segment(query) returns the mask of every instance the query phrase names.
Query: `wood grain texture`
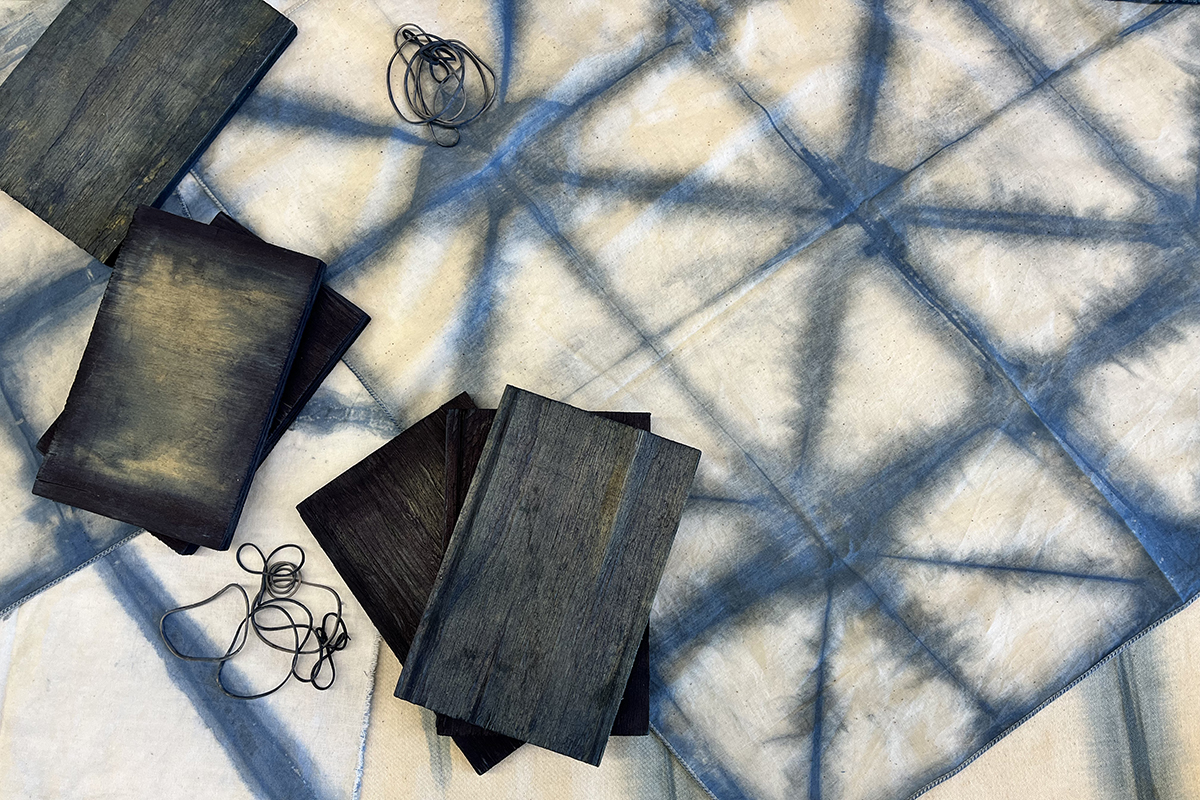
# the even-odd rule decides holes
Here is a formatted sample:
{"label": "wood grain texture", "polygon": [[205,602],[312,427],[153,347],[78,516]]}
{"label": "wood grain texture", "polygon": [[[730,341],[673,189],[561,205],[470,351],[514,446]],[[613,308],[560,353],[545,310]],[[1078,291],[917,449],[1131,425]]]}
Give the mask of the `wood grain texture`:
{"label": "wood grain texture", "polygon": [[[323,283],[318,292],[299,342],[260,461],[264,460],[327,376],[369,322],[369,315]],[[209,224],[222,230],[253,236],[251,232],[226,213],[220,211]],[[181,555],[192,555],[198,550],[198,545],[150,531],[151,535]],[[47,453],[57,425],[56,419],[37,442],[37,448],[43,455]]]}
{"label": "wood grain texture", "polygon": [[321,261],[144,206],[137,212],[104,295],[78,371],[34,487],[35,493],[178,539],[217,549],[228,548],[254,471],[259,462],[289,367],[325,268]]}
{"label": "wood grain texture", "polygon": [[[295,358],[289,371],[263,455],[264,459],[278,442],[328,375],[369,323],[369,315],[336,291],[323,284],[318,292],[300,340]],[[222,211],[211,221],[210,225],[252,236],[250,232]]]}
{"label": "wood grain texture", "polygon": [[[444,551],[445,440],[447,412],[475,407],[468,394],[462,393],[425,417],[296,506],[301,517],[399,661],[403,663],[434,584]],[[481,775],[517,749],[522,743],[503,736],[454,739],[476,772]]]}
{"label": "wood grain texture", "polygon": [[[496,413],[494,409],[455,409],[448,412],[446,430],[446,540],[447,544],[456,524],[469,486],[473,478]],[[612,736],[643,736],[649,733],[649,628],[647,624],[612,730]],[[437,734],[445,736],[497,736],[477,726],[439,714],[436,723]],[[649,432],[651,428],[651,414],[642,412],[591,412],[603,418]]]}
{"label": "wood grain texture", "polygon": [[[637,652],[611,732],[611,736],[645,736],[649,734],[649,626],[647,625]],[[486,739],[497,739],[507,743],[522,744],[514,739],[497,734],[461,720],[457,720],[442,714],[436,714],[436,731],[439,736],[453,737],[470,762],[475,764],[472,754],[462,743],[465,737],[475,737],[472,743]],[[482,774],[487,770],[476,767],[477,774]]]}
{"label": "wood grain texture", "polygon": [[443,557],[445,424],[447,409],[475,406],[465,392],[444,404],[297,505],[299,514],[397,658],[404,663]]}
{"label": "wood grain texture", "polygon": [[697,450],[510,386],[505,392],[396,690],[396,696],[448,716],[597,765],[602,757],[700,456]]}
{"label": "wood grain texture", "polygon": [[[468,395],[462,394],[440,407],[298,505],[300,515],[398,659],[403,664],[435,580],[449,535],[441,536],[447,513],[457,516],[461,504],[446,498],[462,497],[449,487],[461,485],[464,496],[496,411],[475,409]],[[447,733],[478,774],[484,774],[523,744],[519,741],[461,722],[455,731]],[[624,421],[649,429],[649,414],[615,414]],[[645,701],[648,726],[648,652],[645,661]],[[439,732],[454,721],[439,717]],[[469,464],[460,475],[458,466],[465,454]],[[636,726],[637,711],[633,709],[627,725]],[[640,685],[637,670],[630,683]],[[461,437],[464,430],[471,432],[466,440]],[[472,424],[459,424],[469,416]]]}
{"label": "wood grain texture", "polygon": [[86,250],[107,263],[123,237],[138,204],[159,204],[295,36],[295,25],[261,0],[71,0],[0,87],[0,188]]}

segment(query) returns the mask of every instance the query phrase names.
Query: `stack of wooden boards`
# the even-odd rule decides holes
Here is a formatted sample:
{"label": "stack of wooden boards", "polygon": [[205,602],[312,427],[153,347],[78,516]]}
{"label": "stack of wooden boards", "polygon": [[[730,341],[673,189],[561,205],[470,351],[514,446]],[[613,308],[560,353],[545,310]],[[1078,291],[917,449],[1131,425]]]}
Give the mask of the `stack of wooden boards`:
{"label": "stack of wooden boards", "polygon": [[479,410],[465,393],[457,396],[302,502],[297,510],[404,667],[395,695],[438,713],[438,734],[449,736],[481,775],[525,742],[598,765],[610,735],[644,735],[649,729],[649,610],[701,453],[650,433],[649,414],[594,414],[509,386],[496,410]]}
{"label": "stack of wooden boards", "polygon": [[296,35],[296,26],[262,0],[70,0],[0,87],[0,188],[100,260],[117,264],[65,412],[37,445],[46,456],[34,492],[145,527],[178,552],[189,554],[201,545],[227,548],[253,471],[367,323],[366,314],[320,283],[321,262],[256,241],[232,219],[222,214],[208,228],[138,206],[158,206]]}
{"label": "stack of wooden boards", "polygon": [[45,454],[33,491],[39,495],[146,528],[180,552],[200,546],[228,549],[255,469],[368,321],[363,312],[322,284],[323,262],[263,242],[223,215],[206,225],[143,206],[137,209],[111,275],[63,413],[39,443]]}

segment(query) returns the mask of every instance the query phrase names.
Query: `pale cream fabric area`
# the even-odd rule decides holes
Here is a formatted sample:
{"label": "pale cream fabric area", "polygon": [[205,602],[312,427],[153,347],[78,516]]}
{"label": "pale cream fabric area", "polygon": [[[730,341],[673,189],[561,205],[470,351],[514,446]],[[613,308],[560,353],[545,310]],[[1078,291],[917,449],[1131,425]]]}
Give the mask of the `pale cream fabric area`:
{"label": "pale cream fabric area", "polygon": [[610,738],[600,767],[593,767],[527,744],[483,776],[477,776],[449,738],[437,736],[432,713],[392,696],[400,671],[400,664],[385,644],[381,645],[367,739],[360,798],[364,800],[396,800],[444,798],[448,800],[499,800],[525,798],[552,800],[592,800],[599,797],[617,800],[710,800],[710,796],[670,753],[657,736]]}
{"label": "pale cream fabric area", "polygon": [[[955,775],[920,796],[926,800],[1118,800],[1147,797],[1184,800],[1200,797],[1200,604],[1193,604],[1135,641]],[[381,647],[361,784],[363,800],[547,798],[669,798],[700,800],[709,796],[656,739],[612,739],[601,768],[593,769],[528,746],[485,777],[476,777],[460,754],[434,733],[432,715],[391,696],[400,668],[391,652]],[[1122,671],[1128,690],[1122,697]]]}
{"label": "pale cream fabric area", "polygon": [[[378,633],[293,509],[297,502],[386,441],[394,431],[347,368],[338,366],[258,471],[231,550],[180,557],[145,532],[24,603],[0,624],[0,798],[154,798],[351,797],[357,784],[359,759],[373,685]],[[268,698],[250,702],[228,699],[215,690],[216,665],[186,663],[168,654],[159,638],[158,619],[169,607],[197,602],[231,582],[239,582],[252,595],[257,589],[254,577],[236,567],[234,549],[244,542],[254,542],[266,552],[285,543],[299,543],[306,551],[304,579],[332,586],[341,594],[351,643],[336,656],[337,682],[324,693],[294,682]],[[226,647],[244,609],[233,594],[210,607],[190,613],[209,640],[175,639],[184,652],[216,654]],[[246,691],[266,689],[287,674],[290,659],[251,641],[226,675],[230,685]],[[335,608],[331,596],[308,586],[296,596],[320,615]],[[238,684],[239,672],[252,682]]]}
{"label": "pale cream fabric area", "polygon": [[1192,604],[1124,649],[956,775],[923,795],[926,800],[1115,800],[1152,798],[1185,800],[1200,797],[1200,604]]}

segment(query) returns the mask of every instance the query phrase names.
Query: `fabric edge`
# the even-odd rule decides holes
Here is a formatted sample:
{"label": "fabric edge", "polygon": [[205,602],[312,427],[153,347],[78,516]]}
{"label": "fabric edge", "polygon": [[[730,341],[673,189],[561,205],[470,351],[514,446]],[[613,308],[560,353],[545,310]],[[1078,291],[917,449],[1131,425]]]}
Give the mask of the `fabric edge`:
{"label": "fabric edge", "polygon": [[1053,693],[1034,708],[968,756],[964,761],[925,785],[913,793],[907,796],[906,800],[915,800],[961,772],[1003,739],[1012,733],[1060,697],[1088,678],[1139,640],[1193,604],[1200,595],[1194,595],[1115,647],[1085,671],[1061,688]]}

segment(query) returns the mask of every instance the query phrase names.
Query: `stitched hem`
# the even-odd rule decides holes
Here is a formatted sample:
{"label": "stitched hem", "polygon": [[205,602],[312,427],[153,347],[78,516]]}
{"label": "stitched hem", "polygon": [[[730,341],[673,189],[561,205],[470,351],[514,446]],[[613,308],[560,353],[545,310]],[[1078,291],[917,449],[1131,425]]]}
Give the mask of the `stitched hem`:
{"label": "stitched hem", "polygon": [[177,187],[174,192],[178,199],[185,216],[190,219],[193,219],[191,212],[183,195]]}
{"label": "stitched hem", "polygon": [[374,690],[374,684],[378,668],[378,663],[381,638],[377,635],[374,640],[373,645],[376,656],[369,673],[369,686],[363,714],[359,752],[356,770],[356,776],[352,794],[352,800],[360,800],[365,765],[365,757]]}
{"label": "stitched hem", "polygon": [[711,800],[717,800],[716,796],[690,766],[681,758],[673,747],[655,726],[652,721],[649,725],[650,730],[674,759],[705,793]]}
{"label": "stitched hem", "polygon": [[403,431],[404,429],[390,410],[373,388],[362,375],[358,369],[344,356],[341,360],[353,374],[367,392],[372,399],[392,423],[397,431]]}
{"label": "stitched hem", "polygon": [[1167,613],[1119,645],[1099,660],[1091,667],[1045,700],[973,753],[960,764],[908,796],[906,800],[914,800],[962,771],[996,744],[1068,691],[1087,678],[1140,639],[1150,633],[1162,624],[1189,607],[1200,595],[1197,595]]}
{"label": "stitched hem", "polygon": [[212,202],[217,206],[219,210],[230,216],[234,216],[199,175],[195,169],[191,169],[188,173],[197,183]]}
{"label": "stitched hem", "polygon": [[312,0],[300,0],[300,2],[288,7],[280,12],[286,16],[290,15],[307,5]]}
{"label": "stitched hem", "polygon": [[143,532],[139,529],[101,551],[77,566],[38,588],[31,591],[4,608],[0,610],[0,618],[4,618],[20,605],[61,582],[72,575],[98,561]]}

